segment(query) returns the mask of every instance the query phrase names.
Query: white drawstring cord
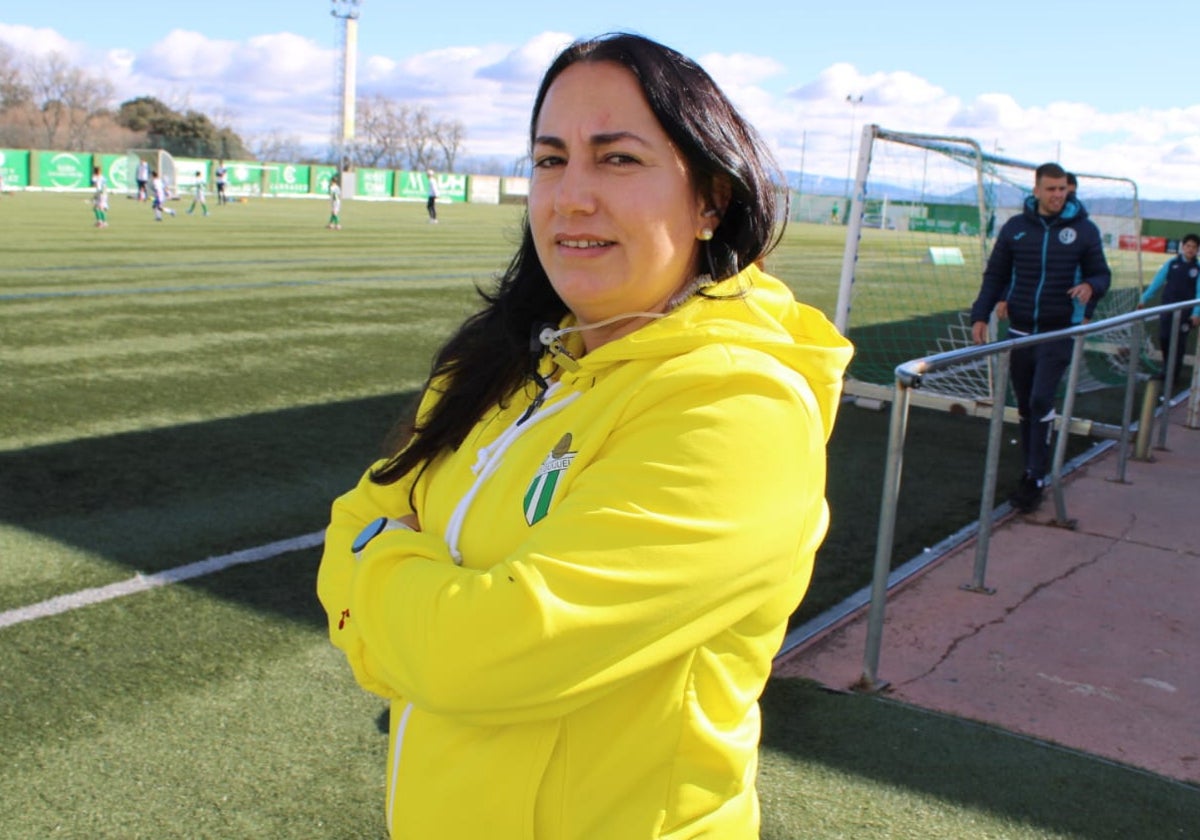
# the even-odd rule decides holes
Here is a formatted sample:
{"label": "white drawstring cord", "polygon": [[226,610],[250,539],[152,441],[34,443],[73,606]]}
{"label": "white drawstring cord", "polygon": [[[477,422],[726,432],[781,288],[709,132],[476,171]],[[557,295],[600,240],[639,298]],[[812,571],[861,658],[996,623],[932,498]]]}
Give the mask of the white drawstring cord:
{"label": "white drawstring cord", "polygon": [[[462,565],[462,557],[459,543],[467,514],[475,498],[486,481],[499,467],[504,455],[516,439],[534,425],[559,412],[581,395],[577,390],[531,417],[516,421],[492,443],[480,449],[472,470],[476,475],[475,481],[457,504],[447,525],[446,543],[455,565]],[[555,382],[547,392],[547,397],[558,389],[562,383]]]}

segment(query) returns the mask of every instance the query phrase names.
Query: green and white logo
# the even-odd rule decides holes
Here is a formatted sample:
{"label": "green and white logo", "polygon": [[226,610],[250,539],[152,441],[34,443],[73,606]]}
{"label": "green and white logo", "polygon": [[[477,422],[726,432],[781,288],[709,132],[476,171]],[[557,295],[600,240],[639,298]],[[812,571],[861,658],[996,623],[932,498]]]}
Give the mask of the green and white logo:
{"label": "green and white logo", "polygon": [[51,152],[43,152],[40,156],[40,173],[42,185],[62,189],[82,189],[90,187],[91,156],[66,152],[55,153]]}
{"label": "green and white logo", "polygon": [[561,475],[571,464],[578,453],[570,450],[572,440],[571,433],[566,433],[555,446],[539,468],[525,494],[523,502],[525,517],[528,524],[533,525],[545,517],[548,511]]}

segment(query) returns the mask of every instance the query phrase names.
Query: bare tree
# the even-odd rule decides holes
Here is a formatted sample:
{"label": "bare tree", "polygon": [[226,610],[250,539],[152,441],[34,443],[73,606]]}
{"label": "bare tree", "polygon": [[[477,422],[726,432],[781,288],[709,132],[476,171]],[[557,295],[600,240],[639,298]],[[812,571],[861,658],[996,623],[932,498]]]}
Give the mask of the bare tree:
{"label": "bare tree", "polygon": [[45,148],[60,148],[70,150],[84,150],[89,146],[90,130],[98,118],[105,115],[113,95],[111,82],[90,75],[78,68],[71,66],[62,53],[53,52],[28,60],[26,77],[37,119],[45,140]]}
{"label": "bare tree", "polygon": [[356,112],[357,135],[354,142],[353,159],[357,165],[368,167],[400,167],[405,134],[410,117],[408,106],[398,103],[379,94],[375,94],[359,100]]}
{"label": "bare tree", "polygon": [[298,136],[286,134],[277,128],[268,133],[251,139],[250,146],[252,152],[257,160],[285,163],[296,163],[302,161],[306,155],[302,144]]}
{"label": "bare tree", "polygon": [[460,120],[440,120],[435,123],[434,137],[442,157],[442,170],[450,172],[454,171],[457,158],[461,152],[465,136],[465,127]]}
{"label": "bare tree", "polygon": [[465,139],[465,128],[460,121],[436,119],[426,106],[411,106],[377,94],[359,100],[356,114],[357,136],[351,156],[358,166],[420,170],[438,168],[452,171]]}
{"label": "bare tree", "polygon": [[404,139],[404,156],[406,168],[417,171],[434,168],[433,149],[435,145],[433,121],[428,109],[423,106],[415,109],[412,113]]}

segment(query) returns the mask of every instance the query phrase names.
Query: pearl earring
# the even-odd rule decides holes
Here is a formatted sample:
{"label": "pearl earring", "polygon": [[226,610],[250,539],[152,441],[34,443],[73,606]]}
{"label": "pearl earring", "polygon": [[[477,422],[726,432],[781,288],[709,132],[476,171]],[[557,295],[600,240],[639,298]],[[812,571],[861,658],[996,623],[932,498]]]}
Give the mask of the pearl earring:
{"label": "pearl earring", "polygon": [[714,233],[710,228],[705,228],[700,231],[697,238],[702,241],[709,241],[713,239]]}

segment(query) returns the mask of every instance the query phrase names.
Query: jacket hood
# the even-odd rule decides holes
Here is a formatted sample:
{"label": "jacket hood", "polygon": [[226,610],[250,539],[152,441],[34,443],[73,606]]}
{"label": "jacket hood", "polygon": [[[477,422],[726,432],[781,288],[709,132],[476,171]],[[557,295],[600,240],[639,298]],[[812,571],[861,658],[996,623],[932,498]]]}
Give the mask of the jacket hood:
{"label": "jacket hood", "polygon": [[1031,216],[1034,220],[1045,219],[1049,225],[1054,225],[1080,221],[1088,218],[1088,213],[1082,202],[1073,196],[1067,199],[1062,210],[1057,216],[1049,217],[1043,217],[1038,214],[1037,205],[1037,198],[1033,195],[1028,195],[1024,201],[1024,212],[1027,216]]}
{"label": "jacket hood", "polygon": [[[705,345],[719,342],[744,346],[768,354],[804,377],[818,400],[827,440],[831,432],[846,369],[854,352],[851,344],[817,308],[797,302],[791,290],[778,279],[751,265],[740,273],[705,289],[703,295],[695,295],[664,317],[650,323],[579,358],[580,370],[562,375],[563,381],[584,388],[608,366],[622,362],[678,356]],[[582,340],[577,332],[564,337],[564,344],[577,358],[582,352]],[[563,325],[574,324],[574,317],[568,316]]]}

